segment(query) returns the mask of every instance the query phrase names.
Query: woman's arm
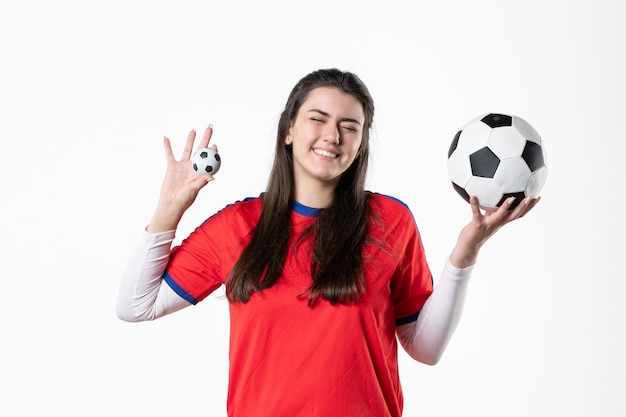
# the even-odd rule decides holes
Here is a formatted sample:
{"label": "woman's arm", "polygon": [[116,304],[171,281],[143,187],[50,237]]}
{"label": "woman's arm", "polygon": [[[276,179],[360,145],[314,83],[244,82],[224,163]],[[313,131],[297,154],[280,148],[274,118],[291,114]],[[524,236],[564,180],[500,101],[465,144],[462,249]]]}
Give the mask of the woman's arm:
{"label": "woman's arm", "polygon": [[425,364],[434,365],[439,361],[460,319],[469,281],[473,266],[462,269],[456,268],[447,260],[441,276],[434,290],[423,307],[417,321],[398,326],[396,332],[399,340],[404,349],[412,358]]}
{"label": "woman's arm", "polygon": [[481,213],[477,199],[474,195],[470,200],[472,212],[472,221],[461,230],[457,243],[453,250],[436,287],[422,309],[416,322],[398,326],[396,331],[401,344],[410,356],[419,361],[428,364],[436,364],[441,357],[460,319],[472,269],[477,259],[479,251],[486,241],[491,237],[505,224],[522,217],[538,203],[539,199],[526,199],[513,210],[509,210],[515,199],[510,198],[495,212]]}
{"label": "woman's arm", "polygon": [[[210,174],[198,175],[192,167],[190,160],[196,133],[194,129],[189,133],[180,161],[174,158],[169,138],[164,138],[163,144],[167,163],[167,170],[161,189],[157,207],[124,273],[118,296],[116,313],[119,318],[126,321],[135,321],[152,320],[190,305],[189,303],[174,292],[167,284],[163,285],[162,276],[169,262],[171,246],[177,226],[184,213],[195,200],[199,191],[214,178]],[[209,125],[200,141],[199,147],[208,147],[213,130]]]}
{"label": "woman's arm", "polygon": [[144,232],[126,268],[119,290],[116,311],[117,317],[124,321],[135,322],[153,320],[181,309],[191,304],[178,295],[163,281],[162,277],[169,260],[171,244],[174,238],[174,230],[155,234]]}

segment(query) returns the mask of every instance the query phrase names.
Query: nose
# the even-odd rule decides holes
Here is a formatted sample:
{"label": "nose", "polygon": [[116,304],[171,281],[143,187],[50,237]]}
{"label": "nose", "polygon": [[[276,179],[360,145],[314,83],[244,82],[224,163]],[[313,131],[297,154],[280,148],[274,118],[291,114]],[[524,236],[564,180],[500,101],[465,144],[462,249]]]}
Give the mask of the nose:
{"label": "nose", "polygon": [[339,144],[340,142],[340,134],[339,130],[336,126],[332,125],[329,124],[328,128],[324,133],[324,140],[329,143],[334,144]]}

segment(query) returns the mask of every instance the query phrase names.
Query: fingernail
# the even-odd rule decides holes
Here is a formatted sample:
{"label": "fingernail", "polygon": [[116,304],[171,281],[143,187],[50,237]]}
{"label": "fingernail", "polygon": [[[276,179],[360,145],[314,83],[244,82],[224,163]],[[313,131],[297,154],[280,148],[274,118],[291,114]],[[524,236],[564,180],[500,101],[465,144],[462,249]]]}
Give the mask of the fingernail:
{"label": "fingernail", "polygon": [[208,127],[212,129],[213,129],[213,124],[209,124],[209,126]]}
{"label": "fingernail", "polygon": [[512,205],[516,199],[516,197],[514,196],[510,197],[509,196],[508,203],[510,205]]}

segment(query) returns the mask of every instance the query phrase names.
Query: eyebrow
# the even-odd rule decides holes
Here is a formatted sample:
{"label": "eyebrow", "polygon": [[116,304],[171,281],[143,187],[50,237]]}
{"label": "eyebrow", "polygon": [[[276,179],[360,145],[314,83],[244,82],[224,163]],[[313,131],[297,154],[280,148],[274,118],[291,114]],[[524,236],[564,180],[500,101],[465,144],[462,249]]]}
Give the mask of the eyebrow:
{"label": "eyebrow", "polygon": [[[323,116],[328,117],[330,117],[330,114],[324,111],[314,108],[307,111],[310,112],[314,112],[318,113]],[[345,118],[345,117],[340,119],[340,122],[349,122],[361,125],[361,122],[355,119],[349,118]]]}

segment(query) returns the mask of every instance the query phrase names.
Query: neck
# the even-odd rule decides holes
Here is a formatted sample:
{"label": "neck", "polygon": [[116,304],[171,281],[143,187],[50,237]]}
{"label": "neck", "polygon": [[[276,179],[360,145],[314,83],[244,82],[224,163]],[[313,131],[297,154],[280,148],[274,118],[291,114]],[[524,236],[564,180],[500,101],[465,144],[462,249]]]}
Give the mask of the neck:
{"label": "neck", "polygon": [[309,186],[297,186],[294,195],[296,201],[306,206],[313,208],[328,208],[333,202],[336,184],[317,184],[314,186],[310,183]]}

